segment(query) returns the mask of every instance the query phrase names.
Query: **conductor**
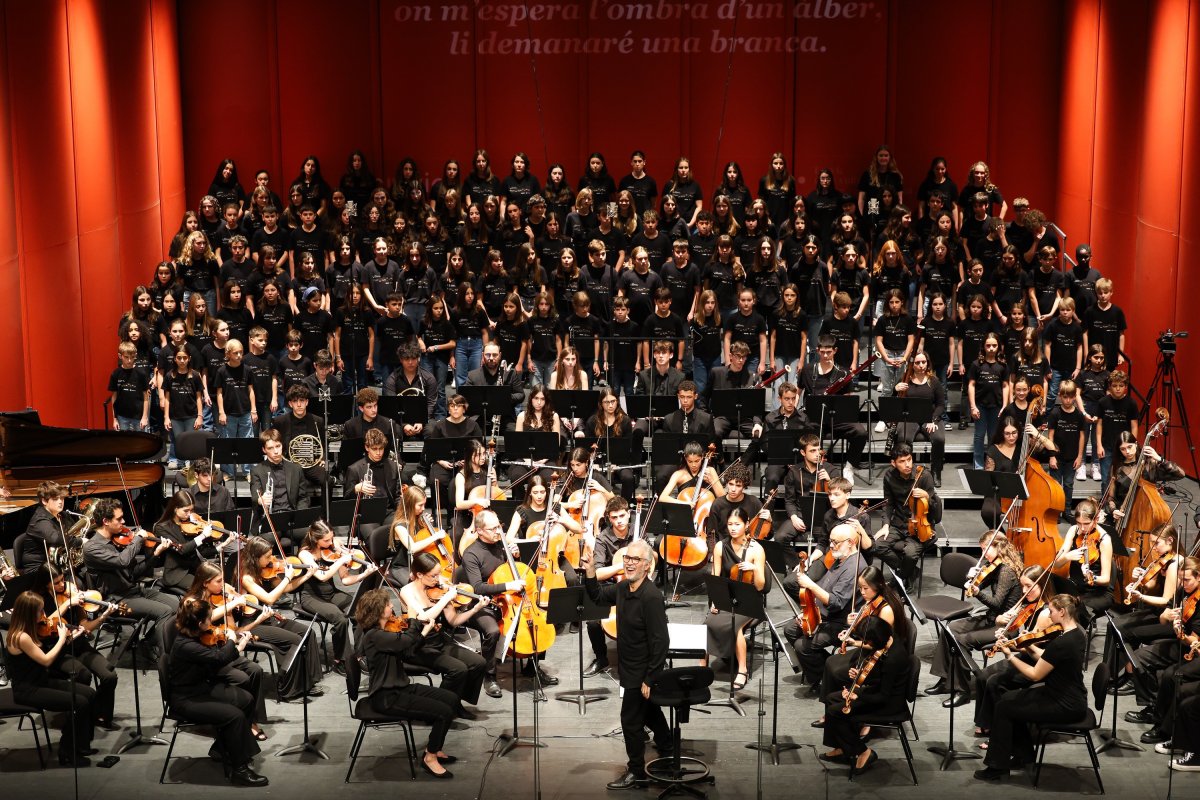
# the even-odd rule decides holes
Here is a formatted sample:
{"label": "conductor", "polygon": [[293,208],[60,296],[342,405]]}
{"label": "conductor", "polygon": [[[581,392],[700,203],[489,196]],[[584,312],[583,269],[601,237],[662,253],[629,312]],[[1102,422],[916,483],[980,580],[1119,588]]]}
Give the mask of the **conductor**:
{"label": "conductor", "polygon": [[624,688],[620,716],[627,757],[627,770],[621,777],[606,785],[610,790],[630,789],[646,784],[643,729],[646,725],[653,731],[655,747],[662,758],[673,755],[671,731],[660,707],[650,701],[650,685],[665,668],[669,641],[665,602],[660,589],[647,579],[654,553],[646,540],[636,540],[628,545],[623,560],[626,579],[618,584],[598,584],[590,547],[580,557],[586,572],[584,586],[590,598],[600,604],[615,604],[618,624],[617,655],[620,685]]}

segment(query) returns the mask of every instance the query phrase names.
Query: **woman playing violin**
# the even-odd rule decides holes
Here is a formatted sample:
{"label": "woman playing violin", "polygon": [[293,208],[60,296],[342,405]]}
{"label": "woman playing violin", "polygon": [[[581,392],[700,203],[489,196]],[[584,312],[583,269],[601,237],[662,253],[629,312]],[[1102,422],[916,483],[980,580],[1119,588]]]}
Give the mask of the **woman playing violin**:
{"label": "woman playing violin", "polygon": [[[259,626],[269,618],[271,611],[265,608],[256,613],[248,609],[244,596],[225,581],[220,566],[212,562],[203,562],[198,567],[192,584],[182,602],[192,599],[206,601],[210,608],[211,633],[205,635],[205,640],[217,643],[224,639],[234,639],[243,633],[254,633],[256,638]],[[228,685],[239,687],[252,695],[255,700],[255,711],[251,728],[252,735],[260,741],[268,738],[259,725],[267,720],[263,679],[264,672],[261,666],[242,655],[221,667],[219,675]]]}
{"label": "woman playing violin", "polygon": [[[194,501],[191,493],[185,489],[176,492],[167,503],[162,515],[153,527],[154,534],[161,540],[175,542],[180,547],[167,550],[164,556],[162,586],[185,593],[191,585],[193,574],[202,561],[217,558],[218,546],[214,546],[213,530],[194,519]],[[191,526],[200,523],[200,531],[195,536],[184,533],[183,526]]]}
{"label": "woman playing violin", "polygon": [[[82,592],[74,585],[69,583],[60,568],[53,564],[45,564],[42,573],[45,578],[39,585],[53,588],[53,597],[42,592],[49,628],[56,628],[60,620],[73,629],[81,629],[83,633],[68,640],[50,669],[52,677],[77,680],[86,685],[95,677],[95,696],[92,708],[96,726],[111,731],[119,729],[113,723],[113,716],[118,675],[107,658],[94,647],[88,635],[94,633],[119,606],[107,604],[90,620],[84,612]],[[51,644],[47,639],[43,638],[43,646]]]}
{"label": "woman playing violin", "polygon": [[188,598],[181,603],[174,622],[177,630],[168,660],[169,703],[187,719],[211,725],[217,730],[217,740],[210,753],[227,762],[232,769],[231,779],[234,784],[248,786],[267,786],[268,780],[251,769],[251,759],[261,751],[252,730],[256,709],[256,697],[245,689],[227,682],[221,676],[223,669],[241,659],[252,634],[245,633],[210,644],[206,635],[212,631],[212,608],[207,599]]}
{"label": "woman playing violin", "polygon": [[1087,710],[1087,697],[1083,682],[1084,656],[1087,642],[1085,632],[1077,625],[1078,600],[1070,595],[1058,594],[1048,602],[1051,623],[1062,627],[1062,634],[1049,641],[1044,648],[1033,645],[1028,648],[1033,662],[1026,660],[1005,640],[997,641],[1005,657],[1022,678],[1038,685],[1009,692],[998,699],[994,709],[989,745],[985,759],[986,768],[973,773],[976,779],[994,782],[1006,778],[1010,770],[1031,762],[1035,756],[1028,723],[1070,722],[1081,718]]}
{"label": "woman playing violin", "polygon": [[[766,579],[765,552],[761,544],[747,536],[746,531],[751,517],[738,507],[730,512],[726,525],[728,538],[720,540],[713,552],[712,575],[752,584],[760,593],[769,589]],[[707,631],[706,653],[728,662],[736,657],[737,672],[732,684],[735,690],[743,688],[749,677],[746,640],[744,630],[746,626],[759,620],[740,614],[731,615],[712,606],[705,620]],[[735,632],[731,642],[731,630]]]}
{"label": "woman playing violin", "polygon": [[[1023,566],[1021,555],[1003,533],[987,530],[978,540],[984,551],[981,564],[972,568],[966,588],[966,597],[976,597],[985,607],[985,614],[971,616],[951,622],[948,629],[965,649],[981,649],[994,643],[998,615],[1007,611],[1020,601],[1022,590],[1019,578]],[[969,701],[972,677],[958,658],[954,658],[945,633],[940,633],[933,657],[931,671],[939,680],[925,690],[926,695],[948,694],[950,670],[956,670],[953,678],[954,694],[942,704],[947,707],[964,705]]]}
{"label": "woman playing violin", "polygon": [[[310,697],[321,696],[322,691],[315,686],[322,676],[318,646],[312,636],[306,641],[301,659],[292,660],[289,655],[300,642],[308,626],[296,619],[286,620],[273,613],[254,630],[262,641],[272,646],[280,655],[280,663],[291,662],[291,667],[280,671],[278,678],[278,691],[281,699],[286,702],[301,698],[306,694]],[[270,609],[276,606],[286,594],[296,590],[313,575],[311,570],[305,570],[275,557],[270,542],[260,537],[254,537],[247,542],[240,556],[240,589],[249,599],[247,605]]]}
{"label": "woman playing violin", "polygon": [[[406,657],[407,661],[422,666],[442,676],[441,688],[454,693],[458,701],[455,707],[458,716],[468,719],[475,719],[474,713],[463,707],[462,703],[478,704],[487,665],[481,655],[457,644],[447,631],[446,627],[463,625],[491,601],[481,594],[466,609],[459,609],[452,603],[444,608],[435,620],[445,626],[425,636],[418,648]],[[399,596],[411,620],[418,619],[420,614],[435,606],[446,590],[441,587],[442,575],[440,562],[431,553],[419,553],[413,558],[411,570],[412,580],[400,590]]]}
{"label": "woman playing violin", "polygon": [[38,626],[46,620],[44,598],[32,591],[25,591],[15,601],[4,649],[5,662],[16,702],[27,706],[52,711],[65,712],[58,759],[62,765],[87,766],[91,763],[87,757],[99,751],[90,747],[94,732],[93,719],[97,691],[74,680],[52,677],[51,667],[78,633],[69,629],[64,621],[59,619],[55,627],[53,644],[48,646],[39,641]]}
{"label": "woman playing violin", "polygon": [[[846,685],[850,681],[849,671],[862,658],[859,651],[862,646],[861,633],[862,626],[873,617],[878,617],[892,626],[893,636],[898,650],[909,652],[913,634],[912,627],[904,613],[903,602],[886,580],[882,571],[877,567],[869,566],[858,577],[858,590],[862,600],[859,607],[847,616],[847,627],[838,634],[843,646],[826,661],[820,688],[821,696],[826,696],[840,686]],[[818,722],[826,721],[824,716]]]}
{"label": "woman playing violin", "polygon": [[[1172,625],[1159,621],[1160,613],[1174,602],[1179,583],[1179,574],[1183,559],[1177,552],[1178,531],[1172,523],[1167,522],[1155,527],[1151,534],[1148,562],[1134,568],[1126,589],[1128,601],[1135,608],[1130,613],[1112,617],[1112,623],[1121,633],[1121,637],[1131,649],[1153,641],[1173,637]],[[1114,669],[1112,675],[1116,675],[1117,664],[1115,648],[1106,645],[1106,655]],[[1124,683],[1132,672],[1132,664],[1126,662],[1125,674],[1117,683]],[[1114,642],[1109,636],[1105,642]]]}
{"label": "woman playing violin", "polygon": [[1097,524],[1098,502],[1088,497],[1076,504],[1075,513],[1076,525],[1072,526],[1064,537],[1063,547],[1055,557],[1053,568],[1067,566],[1078,597],[1084,608],[1080,610],[1079,619],[1087,625],[1093,613],[1102,613],[1113,606],[1114,600],[1110,585],[1113,577],[1113,557],[1111,536]]}
{"label": "woman playing violin", "polygon": [[879,759],[877,753],[866,745],[861,735],[859,718],[864,714],[888,715],[903,710],[910,667],[910,654],[906,648],[894,646],[892,626],[879,616],[873,616],[857,626],[861,644],[854,664],[849,671],[846,684],[827,694],[824,699],[826,706],[823,743],[832,749],[820,755],[821,760],[851,765],[853,775],[863,772]]}
{"label": "woman playing violin", "polygon": [[[1009,609],[996,617],[995,639],[1014,640],[1025,634],[1042,631],[1051,624],[1047,603],[1048,597],[1043,592],[1050,577],[1041,565],[1031,565],[1022,570],[1018,581],[1021,591],[1018,601]],[[1030,685],[1007,661],[1002,659],[993,662],[975,677],[974,683],[976,736],[985,736],[989,732],[996,701],[1006,692],[1012,689]]]}
{"label": "woman playing violin", "polygon": [[398,633],[386,629],[395,618],[390,593],[382,588],[364,592],[357,605],[356,616],[360,631],[355,644],[356,656],[366,663],[369,679],[366,697],[376,711],[383,714],[397,714],[431,723],[430,736],[421,760],[422,768],[435,778],[447,779],[454,776],[442,765],[455,760],[442,750],[447,733],[460,705],[458,697],[450,690],[413,683],[405,671],[404,663],[436,629],[436,614],[417,618],[424,624],[410,624]]}
{"label": "woman playing violin", "polygon": [[344,675],[345,666],[341,656],[345,652],[349,623],[346,613],[352,602],[351,595],[341,589],[333,579],[337,576],[342,586],[348,587],[364,579],[377,569],[373,563],[352,573],[350,567],[353,555],[335,544],[334,533],[325,522],[318,520],[311,525],[304,538],[298,553],[301,563],[312,570],[312,576],[300,585],[300,606],[333,628],[334,670]]}

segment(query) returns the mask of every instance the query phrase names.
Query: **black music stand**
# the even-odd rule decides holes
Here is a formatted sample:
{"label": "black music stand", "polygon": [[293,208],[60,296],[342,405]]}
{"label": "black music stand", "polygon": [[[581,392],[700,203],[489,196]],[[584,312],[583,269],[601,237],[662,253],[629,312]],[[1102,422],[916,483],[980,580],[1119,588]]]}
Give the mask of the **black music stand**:
{"label": "black music stand", "polygon": [[573,623],[579,627],[578,640],[579,659],[578,670],[579,687],[577,691],[565,691],[556,695],[557,700],[577,703],[580,716],[585,715],[587,702],[597,702],[607,699],[610,693],[607,688],[585,689],[583,683],[583,641],[585,637],[586,622],[603,620],[607,618],[612,607],[597,604],[589,598],[583,586],[575,586],[550,590],[547,612],[547,620],[549,624],[557,626]]}
{"label": "black music stand", "polygon": [[[832,442],[838,438],[832,431],[836,425],[853,424],[858,421],[859,409],[859,399],[857,395],[849,394],[847,395],[814,395],[805,397],[805,413],[810,422],[814,420],[818,421],[818,429],[822,437],[828,437]],[[870,483],[870,469],[868,469],[868,478]]]}
{"label": "black music stand", "polygon": [[674,394],[669,395],[625,394],[627,414],[632,418],[637,419],[649,417],[662,418],[679,408],[678,400]]}
{"label": "black music stand", "polygon": [[[891,396],[881,396],[879,402],[879,419],[885,423],[898,424],[907,424],[915,422],[920,425],[932,420],[934,404],[931,398],[915,398]],[[885,454],[890,458],[891,454]]]}
{"label": "black music stand", "polygon": [[802,498],[799,515],[804,522],[806,527],[805,535],[808,542],[815,542],[815,532],[819,529],[823,529],[825,513],[830,509],[829,495],[823,492],[812,492]]}
{"label": "black music stand", "polygon": [[498,416],[502,419],[515,417],[511,396],[512,388],[505,385],[465,385],[455,390],[467,400],[470,414],[478,419],[481,429],[486,431],[493,417]]}
{"label": "black music stand", "polygon": [[[802,745],[790,741],[782,742],[778,741],[779,653],[783,652],[795,675],[802,670],[793,660],[789,651],[780,638],[777,626],[768,618],[768,629],[772,638],[774,691],[772,704],[773,708],[772,735],[769,743],[758,742],[745,745],[749,749],[770,753],[774,766],[780,765],[780,752],[802,749]],[[779,543],[768,539],[759,542],[763,547],[768,569],[773,573],[772,587],[777,586],[786,595],[786,590],[783,586],[783,577],[800,562],[795,553]]]}
{"label": "black music stand", "polygon": [[736,425],[733,430],[737,431],[737,439],[742,439],[741,428],[743,420],[752,420],[765,414],[766,404],[766,388],[742,388],[740,389],[724,389],[711,391],[710,413],[714,415],[737,420]]}
{"label": "black music stand", "polygon": [[[258,438],[219,438],[210,440],[209,445],[214,463],[211,468],[215,470],[221,465],[228,464],[242,465],[247,471],[255,464],[261,462],[264,458],[262,444]],[[233,481],[233,494],[235,501],[238,497],[238,486],[241,481]]]}
{"label": "black music stand", "polygon": [[355,409],[354,396],[341,394],[336,395],[324,393],[319,389],[312,393],[310,404],[312,412],[322,416],[327,428],[329,424],[344,424],[353,416]]}
{"label": "black music stand", "polygon": [[[1098,730],[1097,735],[1103,741],[1096,749],[1097,754],[1112,748],[1140,751],[1145,749],[1137,744],[1121,738],[1117,731],[1119,692],[1113,692],[1112,705],[1111,731]],[[1120,630],[1114,623],[1114,618],[1110,610],[1104,613],[1108,618],[1107,635],[1116,637],[1117,645],[1125,657],[1135,670],[1141,669],[1133,655],[1124,636]]]}
{"label": "black music stand", "polygon": [[554,408],[562,420],[576,419],[585,420],[596,413],[599,396],[599,392],[595,390],[573,390],[556,389],[547,391]]}
{"label": "black music stand", "polygon": [[799,444],[800,437],[810,430],[806,428],[797,428],[785,430],[774,429],[765,431],[766,451],[768,465],[777,466],[786,466],[800,463],[802,456]]}
{"label": "black music stand", "polygon": [[1024,500],[1028,498],[1029,494],[1023,475],[1007,472],[971,469],[973,470],[960,470],[964,482],[974,495],[993,499],[998,513],[1001,499]]}
{"label": "black music stand", "polygon": [[398,424],[418,424],[425,425],[429,422],[428,413],[428,399],[422,395],[396,395],[394,396],[382,396],[379,400],[379,413],[393,420]]}
{"label": "black music stand", "polygon": [[301,684],[305,687],[301,700],[303,712],[303,735],[300,743],[283,748],[276,753],[279,758],[298,753],[311,753],[323,760],[329,760],[329,756],[317,746],[320,737],[310,735],[308,706],[310,688],[307,671],[306,647],[319,617],[312,614],[305,632],[292,650],[288,663],[280,668],[282,674],[290,670],[299,659]]}
{"label": "black music stand", "polygon": [[673,465],[678,466],[682,461],[684,446],[690,442],[695,442],[706,448],[711,444],[718,443],[715,434],[695,432],[691,433],[659,432],[653,436],[654,444],[652,448],[651,459],[653,465]]}
{"label": "black music stand", "polygon": [[351,493],[350,498],[331,502],[328,522],[331,527],[348,527],[353,524],[356,503],[360,518],[369,521],[384,520],[387,513],[387,499],[382,497],[364,497],[357,501]]}
{"label": "black music stand", "polygon": [[[504,441],[504,454],[507,459],[522,459],[532,461],[546,460],[548,466],[553,466],[559,454],[559,447],[560,437],[558,432],[536,431],[514,431],[505,432]],[[528,466],[532,470],[532,463]]]}
{"label": "black music stand", "polygon": [[429,438],[424,441],[424,454],[428,463],[432,464],[438,461],[446,461],[452,463],[465,460],[471,453],[471,441],[479,441],[480,437],[448,437],[444,438]]}
{"label": "black music stand", "polygon": [[350,466],[365,457],[364,438],[343,438],[340,445],[334,470],[341,475],[345,475]]}
{"label": "black music stand", "polygon": [[[657,545],[662,543],[663,537],[685,538],[704,535],[702,531],[696,531],[693,523],[692,510],[687,504],[672,502],[660,502],[655,504],[646,521],[645,534],[648,539],[656,535],[653,540]],[[684,568],[677,565],[675,579],[671,596],[667,598],[667,608],[687,607],[692,604],[678,600],[679,581]],[[665,584],[668,565],[663,558],[662,573]]]}
{"label": "black music stand", "polygon": [[[971,675],[978,676],[981,671],[967,652],[958,641],[951,630],[947,621],[940,619],[934,619],[935,625],[940,631],[949,647],[951,665],[948,671],[950,696],[951,700],[950,709],[948,738],[945,745],[930,745],[927,750],[942,757],[939,770],[944,771],[952,761],[962,759],[982,759],[982,755],[969,751],[960,751],[955,748],[954,739],[954,723],[956,704],[952,701],[957,691],[955,684],[955,676],[958,671],[955,667],[955,661],[963,665]],[[962,687],[965,692],[968,687]]]}
{"label": "black music stand", "polygon": [[[722,576],[712,575],[705,575],[704,580],[710,603],[720,611],[730,614],[730,624],[729,631],[731,647],[736,649],[736,637],[737,633],[734,615],[739,614],[758,620],[766,619],[766,611],[763,596],[753,585],[731,580]],[[705,704],[712,706],[729,706],[740,716],[745,716],[745,712],[741,707],[737,699],[738,691],[733,685],[736,678],[736,669],[730,669],[729,696],[723,700],[714,700]]]}

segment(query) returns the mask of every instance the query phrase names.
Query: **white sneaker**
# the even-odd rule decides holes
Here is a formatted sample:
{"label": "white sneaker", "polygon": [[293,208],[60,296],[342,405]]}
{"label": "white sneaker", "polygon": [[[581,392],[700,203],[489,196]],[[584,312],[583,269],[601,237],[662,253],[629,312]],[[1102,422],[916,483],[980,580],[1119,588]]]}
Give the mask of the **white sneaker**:
{"label": "white sneaker", "polygon": [[1159,754],[1167,755],[1178,754],[1184,754],[1183,750],[1173,748],[1171,740],[1164,742],[1160,742],[1154,746],[1154,751]]}
{"label": "white sneaker", "polygon": [[1082,465],[1075,471],[1075,481],[1083,481],[1088,479],[1087,473],[1087,469],[1086,465]]}
{"label": "white sneaker", "polygon": [[1101,481],[1101,472],[1099,463],[1093,462],[1091,469],[1091,476],[1092,480],[1097,481]]}
{"label": "white sneaker", "polygon": [[886,431],[887,427],[886,423],[881,420],[876,423],[874,430],[880,433]]}
{"label": "white sneaker", "polygon": [[842,476],[853,485],[855,481],[855,475],[853,465],[848,462],[842,467]]}

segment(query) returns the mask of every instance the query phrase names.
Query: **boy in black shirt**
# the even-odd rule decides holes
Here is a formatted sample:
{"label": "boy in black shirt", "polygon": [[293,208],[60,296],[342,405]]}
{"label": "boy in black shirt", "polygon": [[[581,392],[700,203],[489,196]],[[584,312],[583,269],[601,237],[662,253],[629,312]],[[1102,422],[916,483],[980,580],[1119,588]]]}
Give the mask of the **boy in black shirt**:
{"label": "boy in black shirt", "polygon": [[1052,247],[1047,246],[1040,249],[1038,255],[1038,267],[1030,272],[1029,281],[1029,297],[1034,314],[1040,322],[1048,322],[1061,306],[1062,301],[1068,297],[1062,274],[1055,268],[1058,260],[1057,251]]}
{"label": "boy in black shirt", "polygon": [[302,382],[315,371],[311,359],[301,353],[303,340],[299,331],[292,330],[287,333],[286,354],[279,364],[279,373],[283,380],[282,388],[285,395],[292,385]]}
{"label": "boy in black shirt", "polygon": [[150,381],[145,372],[136,367],[137,348],[132,342],[122,342],[118,348],[120,366],[111,373],[108,386],[114,416],[113,429],[120,431],[143,431],[148,427]]}
{"label": "boy in black shirt", "polygon": [[636,374],[641,368],[641,349],[638,342],[639,328],[630,318],[630,301],[624,297],[616,297],[613,302],[614,321],[609,325],[609,340],[607,344],[609,355],[609,384],[618,398],[624,393],[628,395],[633,393]]}
{"label": "boy in black shirt", "polygon": [[332,249],[328,246],[326,231],[317,225],[317,211],[311,206],[306,203],[301,208],[300,212],[301,226],[293,230],[291,241],[292,260],[294,264],[299,264],[301,254],[307,252],[312,253],[314,266],[320,271],[329,265]]}
{"label": "boy in black shirt", "polygon": [[[254,424],[258,418],[255,396],[251,375],[244,363],[244,349],[240,342],[234,339],[226,343],[225,350],[226,363],[218,369],[214,386],[217,406],[217,430],[220,438],[250,438],[253,434]],[[222,464],[222,470],[228,475],[233,475],[235,471],[233,464]]]}
{"label": "boy in black shirt", "polygon": [[604,335],[604,323],[591,313],[591,301],[587,292],[580,291],[575,293],[572,303],[573,312],[562,319],[559,329],[563,347],[570,346],[577,350],[579,357],[579,367],[592,381],[600,377],[603,361],[601,339]]}
{"label": "boy in black shirt", "polygon": [[671,311],[672,301],[671,291],[664,287],[659,287],[654,294],[654,313],[649,316],[642,325],[641,332],[644,339],[640,346],[641,353],[640,360],[649,367],[652,360],[651,355],[652,343],[663,340],[670,341],[676,353],[675,367],[682,370],[685,351],[686,327],[681,317]]}
{"label": "boy in black shirt", "polygon": [[1109,375],[1108,394],[1100,401],[1096,428],[1097,450],[1101,466],[1101,488],[1107,487],[1114,455],[1118,455],[1118,439],[1122,432],[1129,431],[1136,440],[1138,436],[1138,404],[1128,396],[1128,374],[1121,371],[1114,371]]}
{"label": "boy in black shirt", "polygon": [[290,236],[288,231],[278,227],[279,212],[275,206],[269,205],[263,209],[263,217],[264,227],[254,232],[250,244],[250,251],[256,264],[260,263],[260,254],[264,245],[270,245],[278,258],[277,266],[281,271],[290,272],[291,261],[289,252]]}
{"label": "boy in black shirt", "polygon": [[824,319],[819,332],[819,336],[831,336],[836,344],[836,353],[833,361],[844,370],[854,369],[858,362],[861,329],[859,321],[851,315],[852,300],[848,293],[840,291],[833,296],[833,317]]}
{"label": "boy in black shirt", "polygon": [[386,304],[386,314],[377,318],[374,323],[374,331],[375,339],[379,344],[380,361],[375,370],[375,378],[380,385],[399,365],[398,350],[401,345],[413,341],[416,335],[410,318],[402,312],[404,296],[394,292],[387,295]]}
{"label": "boy in black shirt", "polygon": [[648,253],[651,271],[659,275],[671,252],[671,243],[666,235],[660,232],[658,228],[658,217],[656,211],[648,210],[642,216],[642,228],[633,238],[630,245],[634,248],[644,247]]}
{"label": "boy in black shirt", "polygon": [[713,214],[705,209],[697,213],[696,232],[689,237],[689,253],[691,262],[701,266],[708,263],[715,253],[718,236],[713,231]]}
{"label": "boy in black shirt", "polygon": [[1048,404],[1055,404],[1059,385],[1065,379],[1075,380],[1083,366],[1084,338],[1083,330],[1074,313],[1075,304],[1073,298],[1065,297],[1059,302],[1057,317],[1048,324],[1043,333],[1044,355],[1052,370],[1047,399]]}
{"label": "boy in black shirt", "polygon": [[[1057,446],[1057,452],[1049,452],[1048,464],[1051,477],[1060,482],[1064,491],[1067,509],[1073,508],[1073,487],[1077,470],[1083,465],[1084,440],[1087,424],[1083,413],[1078,404],[1078,388],[1073,380],[1064,380],[1059,387],[1058,398],[1059,404],[1051,410],[1047,418],[1048,438]],[[1061,517],[1065,523],[1074,524],[1073,516],[1064,510]]]}
{"label": "boy in black shirt", "polygon": [[1083,315],[1084,341],[1084,351],[1090,351],[1090,345],[1099,344],[1103,346],[1106,360],[1105,367],[1110,371],[1120,364],[1124,363],[1123,353],[1125,345],[1126,320],[1123,311],[1112,303],[1113,285],[1111,280],[1103,278],[1095,282],[1095,304],[1088,307]]}
{"label": "boy in black shirt", "polygon": [[250,374],[256,400],[258,423],[255,435],[270,426],[270,420],[279,409],[279,364],[275,357],[267,352],[268,333],[264,327],[256,326],[249,331],[249,352],[244,358],[245,365]]}
{"label": "boy in black shirt", "polygon": [[887,508],[888,527],[875,535],[874,555],[890,566],[907,585],[911,585],[924,544],[909,533],[908,524],[914,513],[908,499],[928,499],[927,521],[933,526],[940,522],[942,514],[942,502],[935,489],[932,476],[928,470],[922,472],[918,478],[915,474],[911,446],[902,442],[894,447],[891,456],[892,467],[883,474],[883,487]]}

